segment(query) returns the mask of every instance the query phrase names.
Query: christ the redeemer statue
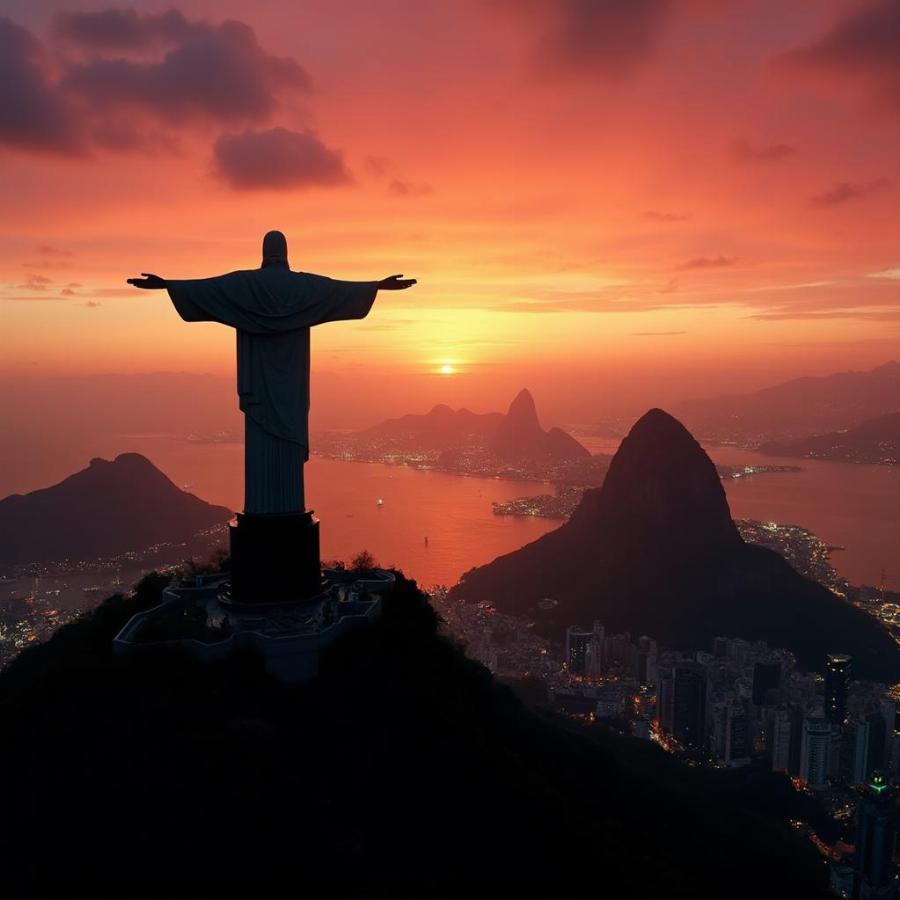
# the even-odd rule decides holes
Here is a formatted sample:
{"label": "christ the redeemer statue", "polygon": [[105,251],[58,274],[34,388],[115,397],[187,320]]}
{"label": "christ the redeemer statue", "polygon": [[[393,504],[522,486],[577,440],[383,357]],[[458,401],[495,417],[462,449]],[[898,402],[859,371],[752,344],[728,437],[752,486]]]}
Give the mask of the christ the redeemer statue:
{"label": "christ the redeemer statue", "polygon": [[[304,514],[303,465],[309,458],[308,420],[310,385],[310,327],[328,322],[366,318],[379,290],[403,290],[417,283],[396,274],[380,281],[355,282],[335,280],[324,276],[290,271],[286,238],[280,231],[270,231],[264,236],[261,267],[204,279],[172,280],[146,273],[127,282],[142,289],[167,289],[177,311],[186,322],[215,321],[237,329],[237,382],[240,407],[245,417],[245,510],[232,534],[232,565],[238,564],[236,539],[246,549],[239,552],[245,558],[271,556],[271,565],[279,564],[273,544],[295,548],[295,544],[284,538],[292,520]],[[318,534],[315,530],[315,563],[318,567]],[[242,527],[244,536],[237,539],[235,532]],[[237,570],[231,581],[240,580]]]}
{"label": "christ the redeemer statue", "polygon": [[237,379],[240,407],[245,417],[245,513],[250,514],[298,513],[304,510],[302,466],[309,458],[308,416],[310,397],[310,327],[328,322],[366,318],[379,290],[404,290],[417,282],[395,275],[380,281],[355,282],[335,280],[324,276],[290,271],[285,236],[279,231],[269,231],[263,239],[261,267],[204,279],[172,280],[145,273],[143,278],[127,280],[137,288],[166,288],[179,314],[187,322],[215,321],[237,329]]}

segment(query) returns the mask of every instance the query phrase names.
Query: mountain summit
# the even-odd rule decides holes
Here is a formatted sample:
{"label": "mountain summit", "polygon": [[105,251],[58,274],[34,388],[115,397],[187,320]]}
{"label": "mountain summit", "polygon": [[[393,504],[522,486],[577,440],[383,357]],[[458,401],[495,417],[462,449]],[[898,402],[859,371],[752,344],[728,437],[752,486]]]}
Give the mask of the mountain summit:
{"label": "mountain summit", "polygon": [[491,451],[504,460],[538,459],[547,458],[560,461],[568,459],[588,458],[590,452],[574,438],[557,427],[545,432],[540,424],[534,399],[528,389],[523,389],[513,400],[506,415],[499,424],[490,445]]}
{"label": "mountain summit", "polygon": [[732,519],[723,487],[714,465],[698,443],[678,420],[660,409],[651,409],[635,424],[612,460],[603,486],[587,492],[583,502],[571,519],[574,528],[591,531],[612,526],[621,541],[626,534],[629,540],[649,545],[656,542],[683,552],[694,549],[701,552],[714,546],[736,546],[741,540]]}
{"label": "mountain summit", "polygon": [[[681,423],[660,409],[647,412],[634,426],[613,459],[603,486],[586,492],[583,501],[567,523],[531,544],[466,573],[453,594],[465,600],[494,602],[501,610],[529,616],[541,632],[560,638],[566,626],[601,619],[609,630],[651,635],[665,645],[686,650],[707,648],[718,634],[763,641],[792,650],[804,669],[818,670],[828,652],[850,652],[859,675],[894,682],[900,674],[900,658],[895,644],[878,622],[818,584],[797,574],[778,553],[743,542],[733,523],[724,491],[712,461]],[[540,603],[548,597],[556,604]]]}
{"label": "mountain summit", "polygon": [[0,501],[0,531],[5,536],[0,549],[0,563],[7,564],[116,556],[125,552],[142,550],[156,543],[185,541],[200,530],[229,521],[232,514],[227,508],[210,504],[178,487],[146,457],[136,453],[123,453],[111,461],[95,457],[87,467],[55,485],[23,495],[12,495]]}

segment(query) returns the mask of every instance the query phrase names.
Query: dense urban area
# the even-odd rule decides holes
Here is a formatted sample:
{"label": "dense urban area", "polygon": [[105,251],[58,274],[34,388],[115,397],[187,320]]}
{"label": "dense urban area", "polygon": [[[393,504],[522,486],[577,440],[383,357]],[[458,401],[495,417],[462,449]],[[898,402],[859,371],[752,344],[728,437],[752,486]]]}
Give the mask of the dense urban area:
{"label": "dense urban area", "polygon": [[[900,772],[900,735],[895,734],[895,712],[900,686],[854,679],[852,658],[835,647],[816,672],[801,671],[790,651],[733,636],[716,637],[711,646],[687,651],[661,647],[652,635],[608,634],[602,622],[570,625],[557,643],[537,636],[528,620],[500,612],[489,603],[474,604],[450,599],[444,587],[430,592],[449,632],[498,677],[512,683],[527,699],[593,727],[607,727],[654,743],[693,766],[757,767],[786,775],[795,789],[817,799],[830,824],[825,834],[809,823],[795,819],[791,825],[810,839],[828,864],[832,891],[841,898],[894,896],[893,837],[896,796],[889,780]],[[883,621],[897,637],[893,624],[898,607],[882,590],[851,587],[828,563],[828,549],[814,534],[800,527],[745,521],[737,523],[744,539],[779,551],[799,570]],[[867,841],[872,855],[858,874],[853,855],[862,841]],[[860,878],[871,889],[860,894]]]}

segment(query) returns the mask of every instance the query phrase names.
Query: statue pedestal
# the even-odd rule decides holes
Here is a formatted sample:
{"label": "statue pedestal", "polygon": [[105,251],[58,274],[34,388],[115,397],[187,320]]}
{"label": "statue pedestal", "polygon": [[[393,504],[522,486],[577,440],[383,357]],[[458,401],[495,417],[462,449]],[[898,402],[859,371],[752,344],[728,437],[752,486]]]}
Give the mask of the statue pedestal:
{"label": "statue pedestal", "polygon": [[232,602],[240,604],[276,604],[308,600],[319,596],[322,591],[322,579],[319,545],[319,524],[310,511],[298,514],[237,514],[237,523],[230,526],[231,567],[230,592]]}

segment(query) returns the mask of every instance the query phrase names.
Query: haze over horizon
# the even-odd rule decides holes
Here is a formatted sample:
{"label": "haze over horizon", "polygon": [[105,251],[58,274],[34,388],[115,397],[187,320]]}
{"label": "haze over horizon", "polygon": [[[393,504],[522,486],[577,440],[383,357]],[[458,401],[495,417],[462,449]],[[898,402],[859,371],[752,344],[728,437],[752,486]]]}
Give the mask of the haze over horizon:
{"label": "haze over horizon", "polygon": [[436,4],[342,2],[344,15],[320,0],[288,12],[275,3],[138,3],[112,9],[97,3],[40,3],[8,2],[0,30],[8,82],[30,99],[26,113],[0,120],[0,181],[6,201],[0,255],[0,302],[5,330],[16,335],[0,363],[6,378],[179,371],[231,378],[234,349],[231,331],[211,324],[184,328],[165,296],[135,292],[124,279],[141,271],[190,278],[258,265],[259,238],[271,226],[288,233],[293,267],[349,279],[374,279],[399,271],[420,280],[410,295],[380,296],[369,320],[320,327],[315,334],[313,415],[334,428],[343,407],[355,426],[364,408],[372,420],[441,403],[499,410],[522,385],[532,386],[555,420],[624,413],[698,396],[755,389],[797,376],[871,367],[900,356],[900,225],[896,211],[898,114],[895,59],[879,34],[890,28],[891,3],[836,0],[787,8],[775,2],[664,0],[636,3],[460,3],[450,12]]}

